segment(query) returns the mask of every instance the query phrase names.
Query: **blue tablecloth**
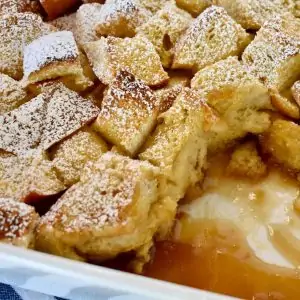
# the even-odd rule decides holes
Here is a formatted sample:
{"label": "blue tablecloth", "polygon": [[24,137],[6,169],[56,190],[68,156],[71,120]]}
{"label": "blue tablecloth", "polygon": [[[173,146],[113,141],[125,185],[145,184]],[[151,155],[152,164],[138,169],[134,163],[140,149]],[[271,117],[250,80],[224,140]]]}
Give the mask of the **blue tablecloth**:
{"label": "blue tablecloth", "polygon": [[18,288],[14,288],[10,286],[3,284],[0,283],[0,300],[63,300],[63,299],[56,297],[48,296],[46,295],[33,292],[24,290]]}

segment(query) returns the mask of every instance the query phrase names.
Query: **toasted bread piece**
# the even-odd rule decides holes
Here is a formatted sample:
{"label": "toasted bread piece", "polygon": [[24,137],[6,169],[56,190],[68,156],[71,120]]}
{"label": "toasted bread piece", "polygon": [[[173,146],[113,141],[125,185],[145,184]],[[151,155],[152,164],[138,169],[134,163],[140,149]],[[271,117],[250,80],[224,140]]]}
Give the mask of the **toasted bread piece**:
{"label": "toasted bread piece", "polygon": [[83,48],[84,44],[88,42],[96,41],[98,38],[96,32],[96,25],[100,22],[101,18],[101,15],[102,5],[97,3],[94,3],[90,4],[85,4],[80,6],[76,13],[76,36],[80,47]]}
{"label": "toasted bread piece", "polygon": [[161,9],[163,8],[163,6],[170,0],[139,0],[139,4],[154,14],[155,13]]}
{"label": "toasted bread piece", "polygon": [[59,176],[62,180],[66,186],[71,186],[79,181],[82,170],[87,163],[96,161],[103,153],[107,152],[108,148],[104,140],[91,130],[87,128],[80,130],[70,137],[56,145],[54,147],[51,151],[53,160],[53,164],[57,171]]}
{"label": "toasted bread piece", "polygon": [[270,123],[269,114],[260,111],[272,108],[267,88],[256,78],[248,72],[245,66],[241,64],[236,57],[230,57],[222,61],[218,62],[199,71],[192,80],[191,84],[192,88],[200,91],[205,97],[209,105],[215,109],[219,117],[219,121],[212,130],[209,139],[209,152],[215,152],[231,145],[237,138],[241,138],[250,132],[256,134],[261,133],[268,129]]}
{"label": "toasted bread piece", "polygon": [[216,5],[223,6],[232,17],[246,29],[250,29],[257,30],[265,23],[265,21],[277,15],[289,12],[293,12],[295,8],[295,4],[294,0],[236,0],[214,0]]}
{"label": "toasted bread piece", "polygon": [[292,91],[293,98],[294,98],[299,107],[300,107],[300,80],[296,82],[295,82],[293,86],[291,91]]}
{"label": "toasted bread piece", "polygon": [[17,202],[16,200],[8,198],[0,198],[0,242],[5,243],[12,244],[19,247],[28,248],[33,248],[34,244],[34,232],[39,220],[39,217],[34,208],[24,203]]}
{"label": "toasted bread piece", "polygon": [[109,87],[102,102],[101,111],[96,121],[93,126],[98,131],[109,141],[131,156],[134,156],[156,124],[158,112],[156,105],[156,99],[150,88],[145,85],[142,81],[136,80],[134,76],[125,71],[119,71],[115,79]]}
{"label": "toasted bread piece", "polygon": [[246,49],[242,56],[243,61],[251,72],[265,83],[268,87],[275,88],[280,92],[291,87],[294,82],[300,77],[300,20],[291,16],[275,16],[264,24],[264,25],[258,32],[255,38]]}
{"label": "toasted bread piece", "polygon": [[163,67],[168,67],[171,65],[173,58],[173,48],[178,39],[181,35],[189,26],[193,19],[188,13],[181,9],[179,9],[173,1],[169,1],[166,5],[144,24],[137,29],[138,34],[142,34],[152,42],[160,56],[162,63]]}
{"label": "toasted bread piece", "polygon": [[104,84],[110,84],[113,80],[119,70],[125,70],[133,74],[137,79],[142,80],[149,86],[158,86],[162,85],[168,81],[168,74],[164,71],[160,61],[160,59],[152,43],[142,36],[138,36],[133,38],[127,38],[123,39],[111,37],[105,38],[103,37],[99,40],[95,42],[87,43],[85,47],[86,53],[96,75]]}
{"label": "toasted bread piece", "polygon": [[46,150],[56,143],[60,141],[76,131],[89,122],[92,122],[97,116],[100,110],[89,101],[82,98],[76,93],[69,90],[61,84],[48,87],[44,92],[35,98],[16,109],[10,112],[0,116],[0,149],[20,155],[25,154],[33,149],[40,148]]}
{"label": "toasted bread piece", "polygon": [[273,159],[278,163],[282,164],[286,167],[293,170],[300,171],[300,156],[299,152],[300,142],[300,126],[294,122],[283,120],[275,120],[267,133],[263,137],[260,141],[264,151],[272,155]]}
{"label": "toasted bread piece", "polygon": [[72,14],[65,15],[61,17],[55,19],[49,22],[51,25],[55,26],[58,30],[63,31],[71,31],[76,39],[77,36],[76,31],[76,13],[70,13]]}
{"label": "toasted bread piece", "polygon": [[187,11],[193,15],[193,16],[197,16],[212,4],[212,0],[176,0],[177,5],[181,8]]}
{"label": "toasted bread piece", "polygon": [[40,16],[30,13],[17,13],[4,15],[0,19],[0,72],[4,73],[17,80],[22,79],[23,69],[23,53],[25,46],[37,38],[50,33],[56,30],[52,25],[43,22]]}
{"label": "toasted bread piece", "polygon": [[74,7],[80,3],[80,0],[40,0],[40,2],[44,9],[50,19],[53,19],[59,16],[66,14],[70,9]]}
{"label": "toasted bread piece", "polygon": [[293,119],[300,119],[300,109],[296,102],[295,102],[291,93],[291,90],[288,95],[284,95],[287,93],[279,93],[279,91],[275,88],[271,88],[269,91],[271,98],[271,102],[274,108],[279,111],[283,115]]}
{"label": "toasted bread piece", "polygon": [[140,160],[145,160],[160,168],[163,175],[160,185],[161,194],[169,198],[176,204],[184,195],[188,187],[193,185],[199,181],[202,177],[202,169],[205,163],[207,147],[207,139],[205,131],[208,124],[211,120],[212,112],[204,102],[201,94],[186,88],[178,95],[170,109],[159,116],[159,124],[154,132],[150,135],[139,156]]}
{"label": "toasted bread piece", "polygon": [[239,177],[245,177],[250,179],[254,179],[256,180],[264,176],[267,172],[267,168],[263,161],[258,152],[255,141],[248,141],[238,146],[234,151],[231,157],[227,170],[228,174]]}
{"label": "toasted bread piece", "polygon": [[24,52],[24,58],[23,67],[24,71],[23,84],[28,85],[47,80],[67,77],[75,81],[75,85],[85,85],[81,88],[83,89],[94,84],[85,77],[81,66],[80,55],[72,32],[68,31],[59,31],[40,37],[25,47]]}
{"label": "toasted bread piece", "polygon": [[151,17],[151,13],[139,4],[138,0],[110,0],[105,3],[102,8],[100,12],[101,16],[97,23],[96,27],[96,31],[99,36],[103,36],[128,37],[133,37],[136,32],[136,28],[144,23]]}
{"label": "toasted bread piece", "polygon": [[18,81],[16,81],[12,78],[7,75],[0,73],[0,115],[1,115],[12,110],[16,108],[27,101],[28,97],[27,93],[22,87]]}
{"label": "toasted bread piece", "polygon": [[65,189],[64,185],[58,178],[52,163],[44,152],[38,152],[33,152],[29,155],[25,156],[0,156],[0,197],[6,197],[13,198],[19,201],[26,202],[32,202],[48,196],[57,194]]}
{"label": "toasted bread piece", "polygon": [[155,95],[158,109],[159,109],[159,114],[160,114],[167,111],[173,104],[177,97],[183,89],[183,87],[179,85],[175,85],[170,87],[169,86],[155,91]]}
{"label": "toasted bread piece", "polygon": [[0,5],[0,14],[21,13],[26,12],[39,13],[41,12],[41,8],[40,4],[38,0],[1,0]]}
{"label": "toasted bread piece", "polygon": [[175,52],[173,64],[173,68],[193,69],[195,71],[199,70],[213,63],[226,58],[229,56],[239,55],[250,42],[250,37],[242,27],[232,19],[222,7],[213,6],[208,8],[192,22],[192,24],[179,40],[175,46]]}
{"label": "toasted bread piece", "polygon": [[100,261],[115,257],[121,253],[132,251],[137,252],[137,257],[140,261],[139,268],[134,271],[141,271],[141,265],[150,259],[149,252],[142,248],[149,249],[152,244],[152,240],[160,225],[168,220],[167,207],[162,206],[157,189],[159,170],[148,163],[135,160],[110,152],[105,154],[94,164],[86,168],[80,182],[76,184],[67,191],[41,220],[37,230],[37,236],[36,245],[37,249],[47,252],[79,260],[87,260]]}

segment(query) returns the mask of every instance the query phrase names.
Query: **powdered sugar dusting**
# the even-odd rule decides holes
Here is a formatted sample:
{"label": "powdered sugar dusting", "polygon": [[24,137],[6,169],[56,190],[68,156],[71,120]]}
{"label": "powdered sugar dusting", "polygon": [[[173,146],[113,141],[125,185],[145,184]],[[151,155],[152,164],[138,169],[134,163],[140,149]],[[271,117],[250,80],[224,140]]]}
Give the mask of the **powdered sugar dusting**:
{"label": "powdered sugar dusting", "polygon": [[128,36],[129,37],[134,36],[136,28],[144,22],[150,17],[151,17],[151,13],[140,5],[138,1],[134,0],[115,0],[111,1],[107,1],[102,7],[100,19],[97,26],[97,32],[101,35],[108,35],[122,37]]}
{"label": "powdered sugar dusting", "polygon": [[16,13],[23,12],[27,12],[25,11],[36,13],[40,11],[40,6],[38,1],[36,0],[1,0],[0,5],[0,14]]}
{"label": "powdered sugar dusting", "polygon": [[0,157],[0,170],[1,176],[0,197],[12,197],[17,200],[22,202],[28,199],[32,194],[36,198],[46,196],[53,195],[65,189],[64,185],[59,180],[53,168],[52,162],[47,157],[45,152],[33,151],[25,156],[12,156]]}
{"label": "powdered sugar dusting", "polygon": [[1,98],[0,105],[0,115],[10,111],[11,110],[12,110],[23,103],[27,96],[27,95],[26,91],[22,89],[21,85],[16,81],[8,76],[4,74],[0,73],[0,100]]}
{"label": "powdered sugar dusting", "polygon": [[6,151],[21,155],[23,155],[30,150],[38,148],[47,149],[64,138],[77,130],[85,124],[98,116],[99,109],[89,101],[82,98],[76,93],[66,88],[61,84],[49,88],[46,91],[22,106],[6,114],[0,116],[0,148]]}
{"label": "powdered sugar dusting", "polygon": [[161,63],[160,58],[153,45],[149,40],[139,35],[133,38],[127,38],[123,39],[114,37],[102,38],[98,41],[87,44],[85,48],[88,57],[93,67],[94,72],[101,81],[106,84],[110,83],[116,75],[117,71],[121,70],[125,70],[132,74],[139,80],[143,80],[146,85],[155,86],[165,83],[168,79],[168,75],[164,70]]}
{"label": "powdered sugar dusting", "polygon": [[30,206],[23,203],[18,202],[13,199],[5,198],[0,198],[0,241],[4,239],[12,240],[23,236],[29,233],[28,231],[31,229],[33,223],[37,220],[37,216],[35,212],[33,207]]}
{"label": "powdered sugar dusting", "polygon": [[228,15],[224,8],[215,6],[211,6],[196,18],[175,46],[175,55],[173,65],[174,68],[193,68],[198,70],[217,61],[225,58],[231,55],[237,55],[242,52],[244,47],[249,38],[245,30]]}
{"label": "powdered sugar dusting", "polygon": [[281,89],[284,84],[286,75],[280,76],[280,72],[285,72],[279,69],[285,66],[286,72],[289,69],[288,60],[300,54],[300,22],[298,19],[287,16],[286,17],[280,16],[275,16],[270,20],[261,28],[253,42],[247,47],[242,57],[243,61],[254,75],[263,80],[266,85],[275,87]]}
{"label": "powdered sugar dusting", "polygon": [[79,52],[72,32],[68,31],[59,31],[41,37],[35,40],[30,44],[25,47],[24,52],[24,60],[23,64],[24,72],[24,77],[28,76],[32,73],[39,70],[52,62],[74,60],[79,57]]}
{"label": "powdered sugar dusting", "polygon": [[43,22],[40,16],[30,13],[18,13],[14,14],[9,14],[1,16],[0,21],[0,72],[4,73],[16,79],[21,79],[23,71],[23,53],[25,46],[37,38],[48,33],[55,31],[54,27]]}
{"label": "powdered sugar dusting", "polygon": [[150,88],[146,86],[141,80],[135,80],[134,76],[125,71],[119,71],[116,78],[110,86],[102,102],[102,109],[96,123],[97,129],[112,142],[122,147],[126,151],[135,152],[137,147],[139,147],[141,142],[147,137],[147,135],[152,128],[156,119],[157,111],[155,106],[156,104],[156,99]]}
{"label": "powdered sugar dusting", "polygon": [[96,26],[99,22],[101,19],[101,15],[102,5],[97,3],[93,3],[91,4],[87,4],[81,5],[77,12],[76,13],[76,35],[77,35],[80,46],[83,46],[85,43],[97,40],[98,38],[95,30]]}
{"label": "powdered sugar dusting", "polygon": [[99,230],[105,226],[113,226],[122,223],[122,213],[134,203],[134,197],[138,189],[139,184],[143,179],[142,168],[154,168],[147,163],[134,160],[110,152],[105,154],[94,164],[90,168],[87,168],[85,174],[79,183],[70,188],[42,219],[42,224],[55,226],[57,224],[63,227],[64,231],[69,232],[79,232],[84,229],[95,230]]}

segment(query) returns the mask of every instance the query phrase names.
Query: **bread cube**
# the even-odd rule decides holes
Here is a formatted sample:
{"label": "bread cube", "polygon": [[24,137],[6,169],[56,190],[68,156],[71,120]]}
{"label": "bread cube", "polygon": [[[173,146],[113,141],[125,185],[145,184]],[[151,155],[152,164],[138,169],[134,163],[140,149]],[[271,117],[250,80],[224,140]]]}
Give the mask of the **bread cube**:
{"label": "bread cube", "polygon": [[39,217],[34,208],[26,204],[18,202],[16,200],[8,198],[0,198],[0,243],[6,243],[25,248],[33,248],[34,244],[34,232],[36,227],[39,220]]}
{"label": "bread cube", "polygon": [[213,128],[209,137],[209,152],[216,152],[232,145],[235,141],[250,132],[256,134],[261,133],[268,129],[270,122],[269,115],[262,111],[272,108],[267,88],[256,78],[249,73],[244,65],[241,64],[236,57],[230,57],[222,61],[218,62],[199,71],[192,80],[191,87],[198,90],[205,96],[207,102],[218,114],[219,120]]}
{"label": "bread cube", "polygon": [[19,82],[4,74],[0,73],[0,115],[1,115],[12,110],[16,108],[27,101],[29,97],[28,96],[26,92],[19,83]]}
{"label": "bread cube", "polygon": [[211,0],[176,0],[177,5],[181,8],[187,11],[193,15],[193,16],[197,16],[212,4],[213,1]]}
{"label": "bread cube", "polygon": [[96,32],[96,26],[101,20],[101,15],[102,5],[97,3],[93,3],[89,4],[85,4],[80,6],[76,13],[76,18],[75,22],[76,26],[76,36],[80,47],[83,48],[85,43],[94,41],[98,40],[98,38]]}
{"label": "bread cube", "polygon": [[72,8],[80,3],[80,1],[78,0],[40,0],[40,2],[49,18],[52,19],[65,14]]}
{"label": "bread cube", "polygon": [[84,85],[82,88],[83,89],[94,84],[87,78],[84,75],[80,60],[80,54],[73,35],[71,31],[59,31],[40,37],[25,47],[24,52],[24,58],[23,67],[24,71],[23,84],[28,85],[41,81],[59,78],[68,77],[75,81],[75,84]]}
{"label": "bread cube", "polygon": [[38,0],[1,0],[0,5],[0,14],[21,13],[26,12],[39,13],[41,12],[41,8],[40,4]]}
{"label": "bread cube", "polygon": [[53,160],[53,164],[63,182],[66,186],[70,186],[74,184],[79,181],[82,170],[87,163],[97,161],[103,153],[107,152],[108,148],[106,143],[95,133],[89,129],[85,128],[80,130],[70,137],[56,145],[54,147],[51,151]]}
{"label": "bread cube", "polygon": [[206,158],[207,146],[207,138],[205,133],[213,115],[211,111],[204,101],[201,94],[184,87],[184,89],[178,96],[169,110],[159,116],[159,124],[156,129],[149,137],[142,149],[139,158],[147,161],[160,168],[163,175],[160,185],[161,194],[169,198],[176,204],[184,195],[188,187],[193,185],[199,181],[202,177],[202,169]]}
{"label": "bread cube", "polygon": [[232,19],[227,13],[223,7],[212,6],[208,8],[194,20],[190,26],[175,45],[175,53],[172,68],[176,68],[191,69],[196,71],[227,57],[241,54],[246,46],[250,43],[250,37],[243,28]]}
{"label": "bread cube", "polygon": [[245,177],[250,179],[254,179],[256,180],[266,175],[267,171],[267,168],[259,154],[257,150],[256,143],[253,141],[248,141],[238,146],[234,151],[231,157],[231,159],[227,168],[227,173],[233,176],[241,177]]}
{"label": "bread cube", "polygon": [[49,196],[54,195],[64,190],[66,188],[58,178],[52,163],[48,158],[45,152],[35,151],[25,156],[14,156],[10,155],[6,156],[0,156],[0,197],[4,197],[13,198],[19,201],[28,203],[37,201]]}
{"label": "bread cube", "polygon": [[105,84],[110,84],[113,80],[119,70],[125,70],[132,74],[139,80],[143,80],[145,84],[153,87],[165,84],[168,80],[168,75],[164,70],[154,46],[149,40],[141,36],[135,36],[137,37],[124,39],[112,37],[104,38],[103,36],[100,40],[86,44],[85,49],[86,53],[95,73],[101,82]]}
{"label": "bread cube", "polygon": [[4,15],[0,19],[0,72],[4,73],[17,80],[21,79],[23,74],[23,53],[25,46],[37,38],[55,31],[55,28],[51,25],[43,22],[40,16],[30,13],[17,13]]}
{"label": "bread cube", "polygon": [[175,3],[171,1],[167,4],[151,18],[144,24],[137,29],[137,32],[142,35],[149,39],[155,47],[157,52],[160,56],[162,63],[163,67],[168,67],[171,65],[173,58],[173,48],[178,39],[181,35],[189,26],[193,19],[187,12],[178,8]]}
{"label": "bread cube", "polygon": [[271,102],[274,108],[278,111],[285,116],[296,120],[300,118],[300,111],[299,107],[295,101],[294,100],[290,90],[284,91],[286,92],[281,93],[276,89],[271,88],[269,91],[271,98]]}
{"label": "bread cube", "polygon": [[299,107],[300,105],[300,80],[298,81],[293,85],[292,90],[292,94],[295,100]]}
{"label": "bread cube", "polygon": [[156,107],[156,99],[150,88],[145,85],[142,81],[135,79],[133,75],[125,71],[120,71],[111,85],[110,85],[102,102],[101,111],[93,127],[104,137],[110,142],[117,146],[123,151],[131,156],[134,156],[156,124],[156,122],[158,111]]}
{"label": "bread cube", "polygon": [[99,113],[99,109],[89,101],[82,98],[76,93],[69,90],[61,84],[48,87],[44,92],[35,98],[16,109],[10,112],[0,116],[0,149],[20,155],[24,155],[33,149],[40,148],[46,150],[56,143],[60,141],[76,131],[86,124],[93,121]]}
{"label": "bread cube", "polygon": [[258,32],[255,38],[243,53],[242,58],[243,61],[251,72],[266,84],[269,88],[275,88],[280,92],[291,87],[294,82],[299,78],[300,74],[300,20],[289,16],[275,16],[267,22],[264,25]]}
{"label": "bread cube", "polygon": [[[118,254],[131,251],[135,253],[139,262],[138,267],[134,270],[140,273],[142,265],[150,259],[149,250],[152,244],[152,240],[160,225],[168,219],[167,208],[163,207],[158,196],[157,186],[158,182],[159,170],[148,163],[135,160],[110,152],[105,154],[94,164],[86,168],[80,182],[76,184],[67,191],[41,220],[37,230],[37,249],[51,253],[79,260],[86,260],[101,261],[116,257]],[[159,214],[159,210],[164,213]]]}
{"label": "bread cube", "polygon": [[279,163],[292,170],[300,171],[300,156],[299,152],[300,142],[300,126],[294,122],[282,120],[275,120],[270,129],[263,137],[260,141],[263,149],[266,153],[271,154],[274,161]]}
{"label": "bread cube", "polygon": [[285,14],[283,13],[293,12],[295,8],[294,0],[236,0],[214,0],[216,5],[223,6],[232,18],[233,18],[246,29],[257,30],[265,23],[265,21],[274,17],[279,14]]}
{"label": "bread cube", "polygon": [[136,28],[144,23],[151,17],[151,13],[139,4],[139,2],[135,0],[110,0],[105,3],[102,8],[100,12],[100,18],[97,23],[96,31],[99,36],[103,36],[128,37],[133,37],[136,32]]}

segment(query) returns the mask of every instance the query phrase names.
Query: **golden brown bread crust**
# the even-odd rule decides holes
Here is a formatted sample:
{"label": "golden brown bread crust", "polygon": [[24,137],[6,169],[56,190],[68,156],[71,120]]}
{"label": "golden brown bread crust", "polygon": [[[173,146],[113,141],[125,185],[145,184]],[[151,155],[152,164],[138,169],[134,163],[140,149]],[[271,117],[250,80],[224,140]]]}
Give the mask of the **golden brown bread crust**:
{"label": "golden brown bread crust", "polygon": [[10,155],[0,156],[0,172],[1,176],[0,181],[0,197],[4,197],[13,198],[19,201],[26,202],[36,201],[47,196],[54,195],[65,189],[63,183],[59,180],[51,162],[49,160],[45,152],[35,152],[30,155],[19,157]]}
{"label": "golden brown bread crust", "polygon": [[16,81],[12,78],[7,75],[0,73],[0,115],[1,115],[14,109],[29,100],[29,97],[27,93],[22,87],[20,83]]}
{"label": "golden brown bread crust", "polygon": [[110,0],[105,3],[102,7],[100,13],[100,17],[95,28],[98,36],[103,36],[128,37],[133,37],[136,33],[136,28],[143,24],[151,17],[151,13],[146,9],[140,5],[139,1],[133,0]]}
{"label": "golden brown bread crust", "polygon": [[0,243],[6,243],[25,248],[34,248],[34,232],[36,227],[39,220],[39,215],[35,212],[34,208],[26,204],[18,202],[16,200],[8,198],[0,198]]}
{"label": "golden brown bread crust", "polygon": [[271,154],[275,162],[279,163],[292,170],[300,171],[300,158],[299,154],[300,140],[300,126],[294,122],[282,120],[275,120],[269,130],[269,131],[264,134],[261,140],[261,144],[263,149],[266,153]]}
{"label": "golden brown bread crust", "polygon": [[176,0],[176,4],[181,8],[187,11],[193,15],[193,16],[197,16],[212,4],[213,1],[209,0]]}
{"label": "golden brown bread crust", "polygon": [[151,89],[140,80],[136,80],[133,75],[125,71],[120,71],[106,92],[101,105],[101,111],[96,121],[93,125],[96,130],[110,142],[118,147],[130,156],[134,156],[145,141],[149,134],[155,126],[158,113],[157,105],[155,96]]}
{"label": "golden brown bread crust", "polygon": [[118,71],[125,70],[134,75],[137,79],[142,80],[149,86],[160,86],[168,82],[168,75],[164,70],[160,61],[159,55],[157,54],[153,45],[145,37],[137,36],[133,38],[126,38],[124,39],[112,37],[102,38],[95,42],[87,43],[85,46],[86,53],[95,73],[99,80],[105,84],[110,84],[115,77]]}
{"label": "golden brown bread crust", "polygon": [[[94,164],[87,167],[79,183],[70,188],[42,219],[38,227],[36,244],[38,249],[44,251],[80,260],[87,260],[100,261],[114,257],[121,253],[132,251],[144,252],[143,259],[137,253],[138,259],[150,260],[147,250],[145,254],[144,248],[148,250],[151,245],[153,236],[162,224],[168,220],[169,216],[162,204],[159,199],[157,186],[159,173],[158,169],[145,162],[136,161],[113,153],[106,153]],[[82,196],[86,198],[82,202]]]}
{"label": "golden brown bread crust", "polygon": [[173,58],[173,48],[181,34],[188,28],[193,19],[188,13],[181,9],[179,9],[173,1],[170,1],[160,10],[152,17],[145,23],[140,26],[137,30],[138,33],[145,36],[147,38],[152,42],[160,56],[163,66],[167,68],[171,65]]}
{"label": "golden brown bread crust", "polygon": [[243,61],[251,72],[266,84],[269,88],[274,88],[281,92],[291,87],[295,81],[300,77],[300,33],[299,29],[300,25],[300,20],[288,15],[284,16],[276,16],[267,21],[264,25],[258,32],[255,38],[245,50],[242,56]]}
{"label": "golden brown bread crust", "polygon": [[17,13],[13,14],[7,14],[0,17],[0,72],[4,73],[18,80],[22,78],[23,72],[23,52],[26,45],[36,39],[44,35],[52,32],[56,30],[52,25],[43,22],[40,16],[30,13]]}
{"label": "golden brown bread crust", "polygon": [[239,55],[250,42],[250,37],[243,28],[228,15],[224,8],[215,6],[212,6],[207,9],[195,19],[185,33],[184,33],[175,46],[175,53],[172,68],[177,69],[179,68],[190,69],[197,71],[209,65],[226,58],[229,56]]}
{"label": "golden brown bread crust", "polygon": [[103,153],[107,152],[108,148],[104,140],[94,132],[88,128],[84,128],[75,133],[75,134],[56,145],[54,147],[51,151],[51,155],[54,167],[57,171],[58,175],[66,186],[71,186],[79,181],[82,170],[87,163],[97,161]]}
{"label": "golden brown bread crust", "polygon": [[228,174],[239,177],[243,177],[256,180],[264,176],[267,172],[267,168],[259,154],[257,150],[256,143],[255,141],[249,141],[236,147],[231,157],[227,170]]}
{"label": "golden brown bread crust", "polygon": [[80,1],[78,0],[40,0],[40,2],[49,18],[52,19],[59,16],[66,14],[69,10],[80,3]]}

